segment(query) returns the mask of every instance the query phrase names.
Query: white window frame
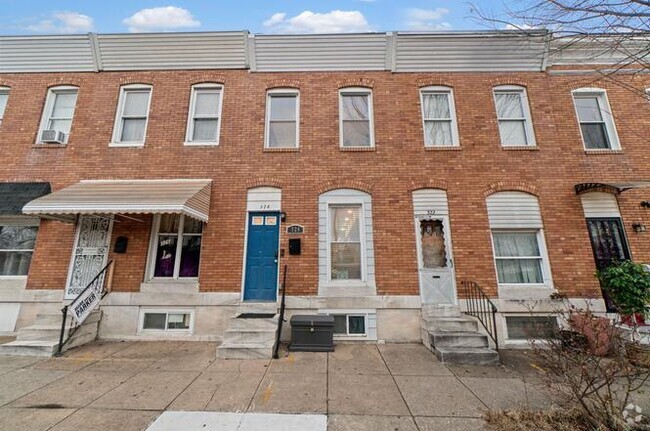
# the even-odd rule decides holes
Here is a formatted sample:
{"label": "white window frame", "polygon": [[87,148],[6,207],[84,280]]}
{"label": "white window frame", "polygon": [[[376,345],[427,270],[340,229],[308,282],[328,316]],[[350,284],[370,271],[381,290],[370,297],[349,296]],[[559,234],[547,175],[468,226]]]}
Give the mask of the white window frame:
{"label": "white window frame", "polygon": [[0,95],[6,95],[7,99],[7,103],[5,105],[1,111],[0,109],[0,127],[2,124],[4,119],[6,108],[8,104],[10,91],[10,87],[6,86],[0,86]]}
{"label": "white window frame", "polygon": [[[191,87],[191,94],[188,115],[184,146],[218,146],[220,141],[220,132],[222,121],[222,112],[224,93],[224,87],[222,84],[212,83],[199,83],[201,84],[196,84]],[[203,92],[201,91],[215,92],[219,92],[219,103],[217,117],[217,130],[216,139],[212,141],[199,141],[193,140],[195,109],[197,93]],[[205,117],[208,118],[215,118],[213,117]]]}
{"label": "white window frame", "polygon": [[[334,339],[346,341],[377,340],[377,330],[376,325],[377,317],[376,310],[372,309],[319,309],[318,314],[324,315],[339,316],[341,315],[346,316],[346,334],[333,334]],[[365,334],[349,334],[349,327],[348,316],[355,316],[364,317],[364,322]],[[371,325],[371,318],[374,322],[375,327]]]}
{"label": "white window frame", "polygon": [[[549,260],[544,236],[543,229],[539,228],[516,228],[514,229],[490,228],[490,235],[492,246],[492,250],[493,260],[497,282],[499,288],[508,287],[516,288],[517,287],[543,287],[548,288],[553,287]],[[499,279],[497,261],[499,259],[534,259],[541,259],[541,263],[542,283],[502,283]],[[535,233],[536,235],[540,256],[502,257],[504,258],[497,257],[494,238],[494,233]]]}
{"label": "white window frame", "polygon": [[[503,148],[524,147],[536,147],[536,142],[529,101],[526,88],[522,86],[510,85],[502,85],[493,87],[493,96],[495,107],[495,111],[497,118],[497,123],[499,130],[500,141]],[[503,119],[499,117],[496,97],[498,93],[505,94],[518,94],[520,97],[520,101],[524,117],[516,119],[514,118],[509,118]],[[520,145],[504,145],[501,135],[500,123],[503,121],[524,121],[524,127],[526,139],[526,144]]]}
{"label": "white window frame", "polygon": [[[554,317],[559,328],[561,328],[561,323],[557,315],[550,313],[529,314],[515,313],[502,313],[502,324],[504,339],[507,345],[518,346],[525,346],[529,345],[529,339],[516,339],[510,338],[509,330],[508,325],[507,318],[512,317]],[[537,342],[544,343],[549,340],[543,339],[532,339],[532,341]]]}
{"label": "white window frame", "polygon": [[[139,314],[138,333],[143,335],[150,334],[157,335],[168,334],[189,335],[193,334],[195,321],[195,309],[191,308],[141,308]],[[165,329],[162,330],[158,329],[144,329],[144,322],[145,314],[162,314],[166,314],[165,325]],[[189,329],[168,329],[167,326],[170,313],[171,314],[189,314],[190,318]]]}
{"label": "white window frame", "polygon": [[[38,219],[34,219],[25,217],[13,217],[9,218],[0,218],[0,226],[25,227],[37,227],[37,239],[38,237],[38,231],[40,228]],[[27,279],[29,273],[29,269],[27,275],[0,275],[0,280],[22,280]],[[30,250],[24,249],[3,249],[0,251],[11,252],[15,251],[18,252],[24,252]],[[33,259],[35,248],[31,250]],[[31,268],[31,260],[30,262],[30,270]]]}
{"label": "white window frame", "polygon": [[[583,148],[587,151],[617,151],[621,150],[621,146],[606,90],[598,88],[581,88],[572,91],[572,96],[578,127],[583,144]],[[576,103],[576,99],[581,97],[585,98],[594,96],[597,100],[601,116],[605,125],[606,133],[609,142],[610,148],[606,149],[590,148],[586,148],[586,142],[583,135],[581,125],[582,123],[580,119],[578,109]]]}
{"label": "white window frame", "polygon": [[75,86],[64,85],[62,86],[57,86],[49,88],[47,93],[46,100],[37,136],[36,144],[42,144],[41,137],[42,132],[47,129],[48,124],[52,118],[56,97],[58,94],[67,93],[76,93],[77,97],[75,100],[75,106],[72,113],[70,130],[65,135],[65,139],[64,144],[67,144],[69,136],[72,130],[72,124],[74,120],[74,115],[76,111],[76,107],[79,91],[79,87]]}
{"label": "white window frame", "polygon": [[[326,234],[327,242],[326,246],[327,260],[327,283],[333,285],[351,285],[356,286],[367,283],[367,262],[366,257],[367,253],[366,246],[367,248],[365,229],[365,206],[362,198],[346,198],[338,199],[333,197],[328,199],[327,205],[326,228]],[[354,206],[359,208],[360,214],[360,221],[359,225],[360,233],[360,255],[361,279],[353,279],[341,280],[332,278],[332,259],[331,255],[332,233],[331,229],[332,223],[332,207]]]}
{"label": "white window frame", "polygon": [[[456,147],[460,146],[459,136],[456,112],[453,89],[451,87],[443,86],[429,86],[420,88],[420,97],[422,124],[423,130],[424,144],[426,148],[437,148]],[[443,94],[447,95],[450,113],[450,119],[425,118],[424,111],[424,99],[426,94]],[[452,141],[451,145],[431,145],[427,144],[426,129],[426,121],[450,121],[451,127]]]}
{"label": "white window frame", "polygon": [[[266,102],[265,134],[264,143],[264,147],[267,149],[300,148],[300,92],[298,89],[288,88],[277,88],[275,89],[271,89],[267,91]],[[294,147],[270,147],[270,134],[271,112],[271,99],[274,97],[295,97],[296,101],[295,120],[295,124],[296,142]]]}
{"label": "white window frame", "polygon": [[[362,148],[375,148],[374,118],[373,99],[373,93],[370,88],[362,87],[348,87],[339,89],[339,142],[340,148],[344,148],[346,149],[351,148],[355,149]],[[370,141],[368,146],[348,146],[344,145],[343,124],[343,96],[355,96],[362,95],[368,97],[369,135]]]}
{"label": "white window frame", "polygon": [[[128,84],[120,87],[119,99],[118,102],[115,119],[112,140],[109,146],[116,147],[142,147],[145,145],[147,134],[148,124],[150,117],[150,111],[153,94],[153,86],[148,84]],[[143,137],[143,141],[120,141],[123,127],[123,111],[125,106],[126,96],[127,93],[133,91],[143,91],[148,89],[149,95]]]}
{"label": "white window frame", "polygon": [[147,262],[147,280],[153,282],[196,283],[200,277],[200,264],[199,267],[199,273],[197,277],[179,277],[182,248],[182,239],[183,235],[188,235],[201,236],[201,262],[204,244],[203,239],[203,229],[206,227],[204,222],[201,234],[187,234],[183,233],[185,218],[188,216],[181,214],[180,216],[179,228],[176,235],[177,239],[176,250],[176,258],[174,264],[173,277],[154,277],[157,253],[158,241],[161,218],[161,214],[156,214],[153,221],[149,249],[149,254]]}
{"label": "white window frame", "polygon": [[[646,99],[647,99],[649,103],[650,101],[650,88],[647,88],[645,91]],[[1,122],[1,117],[0,120]],[[0,89],[1,91],[1,87]]]}

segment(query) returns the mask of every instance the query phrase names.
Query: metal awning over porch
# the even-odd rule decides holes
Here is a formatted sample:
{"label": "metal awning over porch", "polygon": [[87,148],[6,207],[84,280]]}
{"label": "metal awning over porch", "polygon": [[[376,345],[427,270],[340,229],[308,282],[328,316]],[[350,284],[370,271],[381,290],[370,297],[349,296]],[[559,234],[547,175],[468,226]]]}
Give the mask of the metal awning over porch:
{"label": "metal awning over porch", "polygon": [[623,182],[615,182],[611,183],[597,182],[580,183],[575,185],[575,190],[577,195],[594,191],[602,191],[614,194],[619,194],[627,190],[643,188],[650,188],[650,180],[641,180],[643,181]]}
{"label": "metal awning over porch", "polygon": [[211,190],[211,180],[177,179],[173,180],[86,180],[31,201],[21,209],[24,214],[73,222],[77,215],[102,214],[182,214],[204,222],[208,222]]}

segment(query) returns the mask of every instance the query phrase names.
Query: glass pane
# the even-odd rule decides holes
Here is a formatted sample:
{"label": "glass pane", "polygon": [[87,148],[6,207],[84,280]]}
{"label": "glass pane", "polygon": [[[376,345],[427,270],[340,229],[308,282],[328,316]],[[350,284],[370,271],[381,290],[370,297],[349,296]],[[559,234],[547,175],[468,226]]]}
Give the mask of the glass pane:
{"label": "glass pane", "polygon": [[515,284],[530,283],[543,283],[543,280],[541,268],[541,259],[497,259],[496,263],[499,283],[511,283]]}
{"label": "glass pane", "polygon": [[335,242],[360,242],[360,206],[352,206],[350,207],[331,207],[331,239]]}
{"label": "glass pane", "polygon": [[587,219],[587,222],[593,250],[595,255],[597,269],[603,269],[616,260],[620,261],[629,259],[629,253],[623,236],[621,219],[615,219],[602,220],[594,219]]}
{"label": "glass pane", "polygon": [[197,93],[195,95],[195,101],[194,116],[206,116],[217,117],[219,108],[220,94],[219,92],[211,91],[205,91],[197,90]]}
{"label": "glass pane", "polygon": [[72,120],[50,120],[48,124],[47,129],[61,131],[67,134],[70,131],[71,125]]}
{"label": "glass pane", "polygon": [[342,95],[342,119],[347,120],[362,120],[369,119],[369,99],[368,95]]}
{"label": "glass pane", "polygon": [[333,332],[336,334],[340,334],[347,335],[346,319],[346,315],[334,315],[334,327]]}
{"label": "glass pane", "polygon": [[295,122],[271,122],[269,125],[269,147],[273,148],[284,147],[292,148],[296,147],[296,126]]}
{"label": "glass pane", "polygon": [[3,118],[7,103],[9,94],[5,91],[0,91],[0,120]]}
{"label": "glass pane", "polygon": [[34,248],[36,236],[38,231],[38,227],[14,226],[0,226],[0,250],[33,250]]}
{"label": "glass pane", "polygon": [[598,99],[595,95],[594,97],[579,97],[575,98],[575,104],[578,112],[579,120],[582,122],[587,122],[594,121],[598,122],[602,121],[602,117],[598,101]]}
{"label": "glass pane", "polygon": [[27,275],[31,261],[32,253],[31,251],[25,252],[8,252],[0,251],[0,276],[20,276]]}
{"label": "glass pane", "polygon": [[493,233],[495,253],[496,257],[539,257],[540,253],[537,238],[537,234],[533,232],[516,232],[514,233]]}
{"label": "glass pane", "polygon": [[147,89],[146,91],[125,91],[125,100],[123,112],[123,116],[137,116],[146,117],[147,113],[150,93]]}
{"label": "glass pane", "polygon": [[442,268],[447,266],[446,250],[443,224],[442,220],[422,220],[420,223],[421,246],[423,263],[423,268]]}
{"label": "glass pane", "polygon": [[365,316],[348,316],[348,325],[349,331],[348,331],[350,335],[365,335]]}
{"label": "glass pane", "polygon": [[270,101],[271,104],[270,109],[270,120],[289,120],[293,121],[296,120],[296,104],[297,98],[294,96],[271,96]]}
{"label": "glass pane", "polygon": [[170,235],[160,235],[158,238],[154,275],[156,277],[173,277],[174,273],[174,268],[176,253],[176,249],[178,237]]}
{"label": "glass pane", "polygon": [[521,98],[521,93],[496,93],[495,98],[497,113],[499,119],[508,118],[523,118],[524,116]]}
{"label": "glass pane", "polygon": [[[178,233],[180,226],[180,215],[174,214],[164,214],[160,216],[160,220],[159,233],[174,233],[174,234]],[[192,219],[186,219],[186,223],[191,220]]]}
{"label": "glass pane", "polygon": [[606,131],[604,123],[589,123],[587,124],[581,124],[581,128],[583,136],[585,143],[585,147],[589,149],[606,149],[610,148]]}
{"label": "glass pane", "polygon": [[453,145],[451,125],[451,121],[425,121],[425,144],[428,146],[449,146]]}
{"label": "glass pane", "polygon": [[201,242],[201,236],[193,235],[192,236],[184,235],[183,237],[179,277],[198,277],[200,260]]}
{"label": "glass pane", "polygon": [[514,316],[510,317],[506,317],[506,321],[508,332],[508,339],[517,340],[540,339],[550,339],[554,337],[558,328],[557,319],[552,316]]}
{"label": "glass pane", "polygon": [[189,329],[190,325],[190,314],[184,314],[169,314],[167,321],[167,329]]}
{"label": "glass pane", "polygon": [[145,119],[123,119],[123,123],[122,134],[120,140],[122,142],[144,142],[144,132],[146,121]]}
{"label": "glass pane", "polygon": [[217,140],[218,123],[218,119],[200,119],[196,118],[194,122],[192,141],[209,141],[213,142]]}
{"label": "glass pane", "polygon": [[524,146],[528,144],[525,129],[525,121],[499,121],[499,128],[502,146]]}
{"label": "glass pane", "polygon": [[165,326],[166,314],[164,313],[145,313],[143,325],[143,329],[149,329],[164,330]]}
{"label": "glass pane", "polygon": [[361,245],[358,243],[331,243],[331,278],[334,280],[361,280],[361,260],[360,256],[361,252]]}
{"label": "glass pane", "polygon": [[370,133],[369,122],[365,121],[343,121],[343,146],[348,147],[366,147],[370,146]]}
{"label": "glass pane", "polygon": [[450,113],[448,95],[439,93],[437,94],[425,94],[423,96],[423,111],[425,119],[447,119],[451,118]]}
{"label": "glass pane", "polygon": [[65,118],[72,119],[77,96],[77,92],[63,92],[61,93],[55,93],[55,99],[53,108],[51,116],[57,118]]}
{"label": "glass pane", "polygon": [[186,233],[201,233],[202,231],[203,222],[200,221],[189,217],[185,217],[184,220],[184,225],[183,232]]}

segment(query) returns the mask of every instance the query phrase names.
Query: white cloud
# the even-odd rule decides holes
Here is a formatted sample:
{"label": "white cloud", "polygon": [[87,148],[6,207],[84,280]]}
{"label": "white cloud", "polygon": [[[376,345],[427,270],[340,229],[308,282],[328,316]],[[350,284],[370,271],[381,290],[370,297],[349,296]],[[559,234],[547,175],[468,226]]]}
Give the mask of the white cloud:
{"label": "white cloud", "polygon": [[143,9],[122,21],[127,25],[130,32],[145,32],[161,30],[166,31],[181,28],[186,28],[197,27],[202,24],[187,10],[182,8],[170,6],[159,7]]}
{"label": "white cloud", "polygon": [[64,11],[62,12],[54,12],[50,17],[32,25],[27,26],[26,29],[30,31],[42,33],[64,33],[68,34],[73,33],[83,33],[92,31],[94,27],[94,19],[86,15],[75,12]]}
{"label": "white cloud", "polygon": [[348,11],[334,10],[326,13],[317,13],[310,11],[304,11],[298,15],[293,17],[287,18],[286,13],[276,13],[262,24],[273,33],[335,33],[358,32],[368,32],[373,30],[362,13],[358,11]]}
{"label": "white cloud", "polygon": [[445,8],[437,8],[432,10],[413,8],[409,8],[406,12],[405,26],[410,30],[420,31],[443,30],[448,30],[452,27],[450,23],[445,21],[441,21],[444,16],[449,13],[449,10]]}
{"label": "white cloud", "polygon": [[504,30],[529,30],[537,28],[539,27],[537,27],[526,24],[508,24],[503,27]]}

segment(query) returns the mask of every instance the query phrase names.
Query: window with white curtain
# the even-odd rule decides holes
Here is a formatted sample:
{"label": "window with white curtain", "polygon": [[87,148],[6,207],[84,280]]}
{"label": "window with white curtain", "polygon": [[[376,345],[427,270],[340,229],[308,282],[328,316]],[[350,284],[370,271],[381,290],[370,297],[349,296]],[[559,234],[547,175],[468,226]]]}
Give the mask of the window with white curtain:
{"label": "window with white curtain", "polygon": [[119,146],[140,146],[144,145],[149,114],[152,87],[148,85],[143,85],[138,84],[123,86],[120,90],[120,96],[119,100],[112,144]]}
{"label": "window with white curtain", "polygon": [[218,84],[211,84],[207,83],[193,86],[192,88],[186,136],[186,145],[217,145],[219,140],[221,114],[223,94],[223,87]]}
{"label": "window with white curtain", "polygon": [[458,146],[459,142],[453,95],[452,89],[447,87],[426,87],[420,90],[425,147],[431,147]]}
{"label": "window with white curtain", "polygon": [[50,88],[48,91],[39,133],[38,137],[39,141],[42,130],[55,130],[65,133],[65,142],[67,142],[71,127],[75,109],[78,92],[78,88],[71,86],[61,86]]}
{"label": "window with white curtain", "polygon": [[573,97],[581,132],[583,142],[585,149],[589,150],[593,149],[600,150],[615,150],[620,149],[620,147],[614,121],[605,91],[601,89],[578,89],[573,92]]}
{"label": "window with white curtain", "polygon": [[26,276],[28,273],[34,249],[38,226],[26,224],[28,225],[18,225],[14,224],[4,225],[0,224],[0,277],[15,276]]}
{"label": "window with white curtain", "polygon": [[499,128],[500,137],[502,146],[506,147],[517,146],[536,146],[528,100],[525,88],[517,86],[499,86],[494,88],[494,97]]}
{"label": "window with white curtain", "polygon": [[362,267],[361,210],[361,205],[330,205],[330,219],[329,234],[330,242],[329,246],[330,250],[330,276],[332,280],[363,280]]}
{"label": "window with white curtain", "polygon": [[544,281],[542,269],[543,260],[538,237],[538,231],[492,231],[494,250],[494,254],[499,284],[542,284]]}
{"label": "window with white curtain", "polygon": [[9,91],[10,91],[9,87],[0,87],[0,124],[1,126],[4,116],[4,114],[8,100],[9,96]]}
{"label": "window with white curtain", "polygon": [[341,147],[374,147],[374,132],[372,98],[372,93],[369,89],[363,88],[346,88],[339,91],[340,139],[340,143]]}
{"label": "window with white curtain", "polygon": [[274,89],[267,92],[266,133],[265,146],[268,148],[297,148],[299,145],[299,91],[291,89]]}

